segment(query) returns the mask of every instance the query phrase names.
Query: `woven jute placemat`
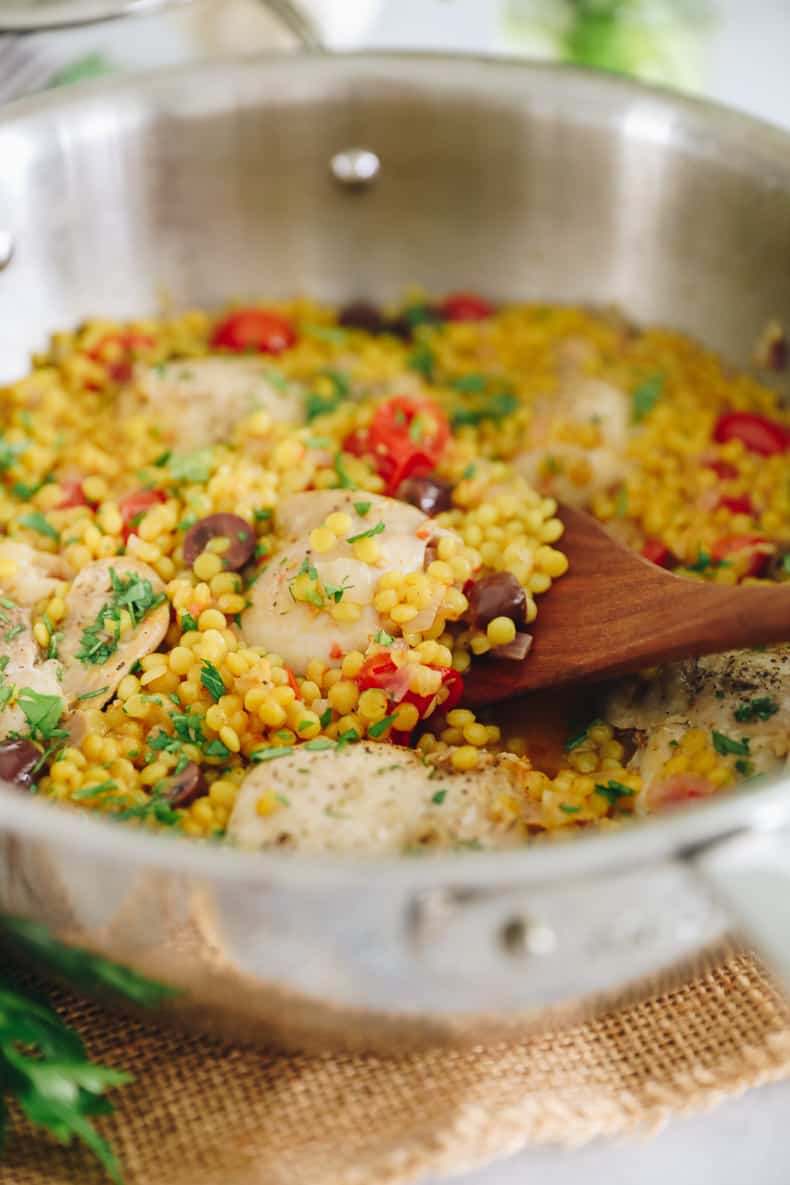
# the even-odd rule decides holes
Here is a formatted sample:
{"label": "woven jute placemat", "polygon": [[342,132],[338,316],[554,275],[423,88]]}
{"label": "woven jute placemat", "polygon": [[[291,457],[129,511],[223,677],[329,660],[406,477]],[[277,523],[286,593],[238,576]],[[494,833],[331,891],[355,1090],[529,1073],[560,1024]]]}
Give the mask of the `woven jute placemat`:
{"label": "woven jute placemat", "polygon": [[[582,1024],[502,1045],[413,1053],[397,1058],[353,1055],[287,1055],[225,1045],[170,1029],[143,1026],[57,990],[51,997],[61,1015],[81,1032],[94,1058],[133,1073],[136,1080],[118,1095],[118,1111],[101,1125],[121,1156],[127,1185],[391,1185],[468,1170],[513,1151],[526,1141],[578,1143],[595,1137],[654,1129],[670,1116],[712,1106],[724,1097],[790,1073],[790,1006],[757,963],[747,954],[735,955],[680,987]],[[77,1147],[63,1148],[17,1122],[0,1168],[3,1185],[98,1185],[106,1179],[90,1157]]]}

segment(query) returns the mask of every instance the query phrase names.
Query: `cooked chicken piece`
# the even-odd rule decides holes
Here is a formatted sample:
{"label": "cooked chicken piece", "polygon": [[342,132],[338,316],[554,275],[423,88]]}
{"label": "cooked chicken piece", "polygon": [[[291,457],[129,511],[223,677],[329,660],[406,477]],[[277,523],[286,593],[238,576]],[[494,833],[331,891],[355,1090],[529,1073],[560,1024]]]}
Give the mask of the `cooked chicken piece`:
{"label": "cooked chicken piece", "polygon": [[[277,533],[287,541],[285,547],[277,553],[250,590],[251,605],[242,616],[241,629],[248,644],[264,646],[282,657],[288,667],[302,674],[313,657],[329,663],[339,650],[365,649],[372,635],[382,628],[382,621],[372,603],[378,580],[385,571],[411,572],[422,570],[428,538],[423,529],[432,521],[416,508],[396,500],[362,492],[329,490],[300,493],[285,499],[277,509],[275,522]],[[317,554],[310,549],[309,534],[334,511],[346,511],[352,522],[351,530],[328,551]],[[327,594],[324,609],[292,598],[292,582],[309,567]],[[375,535],[381,558],[375,566],[357,560],[347,539],[376,528],[382,523],[385,527]],[[336,589],[335,597],[361,606],[361,614],[355,622],[336,622],[327,610],[335,601],[327,590]],[[421,620],[413,628],[427,628],[433,622],[437,606],[425,610],[425,626]],[[363,516],[355,507],[369,507]],[[322,595],[316,583],[317,599]]]}
{"label": "cooked chicken piece", "polygon": [[[59,664],[53,660],[42,660],[41,652],[33,637],[30,610],[19,606],[12,607],[10,603],[0,608],[0,663],[4,664],[0,680],[0,700],[5,700],[8,688],[13,688],[17,694],[24,688],[38,693],[62,697],[63,693],[59,678]],[[0,739],[12,731],[22,731],[27,729],[26,719],[20,707],[13,705],[0,708]]]}
{"label": "cooked chicken piece", "polygon": [[70,578],[70,570],[61,557],[38,550],[23,542],[3,538],[0,542],[0,590],[13,600],[22,605],[31,606],[56,592],[61,582]]}
{"label": "cooked chicken piece", "polygon": [[[718,732],[737,741],[749,738],[749,759],[756,773],[768,772],[787,756],[790,745],[790,644],[763,651],[735,651],[670,665],[649,681],[636,677],[622,682],[609,698],[604,709],[605,718],[617,728],[634,729],[645,735],[630,764],[642,774],[647,789],[656,780],[679,738],[692,727]],[[736,719],[735,711],[753,715],[755,719]]]}
{"label": "cooked chicken piece", "polygon": [[[571,505],[580,506],[587,504],[591,495],[621,481],[626,471],[625,448],[628,440],[630,409],[628,397],[623,391],[603,381],[573,373],[556,394],[537,403],[531,428],[529,448],[515,458],[515,465],[531,484],[545,493]],[[552,437],[552,422],[559,420],[598,425],[602,443],[590,448]],[[577,483],[571,476],[578,470],[586,476]],[[550,458],[553,472],[546,472],[546,458]]]}
{"label": "cooked chicken piece", "polygon": [[[153,569],[141,561],[127,556],[95,561],[82,570],[74,582],[66,600],[66,615],[61,625],[62,637],[59,647],[59,657],[63,667],[62,692],[70,705],[82,696],[91,695],[89,707],[99,708],[111,698],[118,684],[140,658],[156,650],[166,634],[170,618],[170,607],[167,599],[150,607],[151,601],[164,594],[165,586]],[[118,612],[135,604],[140,615],[139,623],[116,638],[119,626]],[[92,640],[101,644],[101,650],[94,650],[94,660],[83,657]],[[111,571],[128,590],[119,594],[112,586]],[[97,624],[101,611],[110,608],[102,623]],[[137,579],[129,585],[130,576]]]}
{"label": "cooked chicken piece", "polygon": [[235,424],[257,409],[264,409],[273,421],[298,424],[305,421],[303,395],[294,387],[282,389],[273,385],[268,375],[271,366],[257,358],[204,357],[166,363],[156,367],[138,366],[135,372],[135,382],[121,397],[120,415],[124,416],[145,413],[155,416],[165,439],[185,450],[195,449],[227,440]]}
{"label": "cooked chicken piece", "polygon": [[[289,847],[308,852],[351,851],[393,853],[412,848],[450,848],[472,843],[486,848],[509,847],[523,843],[530,814],[535,807],[524,795],[523,782],[528,766],[513,756],[484,756],[475,772],[459,773],[448,764],[425,764],[413,750],[365,741],[341,749],[311,750],[303,748],[255,767],[243,781],[228,825],[229,838],[243,848],[259,850],[271,847]],[[509,809],[499,813],[496,801],[506,799]]]}

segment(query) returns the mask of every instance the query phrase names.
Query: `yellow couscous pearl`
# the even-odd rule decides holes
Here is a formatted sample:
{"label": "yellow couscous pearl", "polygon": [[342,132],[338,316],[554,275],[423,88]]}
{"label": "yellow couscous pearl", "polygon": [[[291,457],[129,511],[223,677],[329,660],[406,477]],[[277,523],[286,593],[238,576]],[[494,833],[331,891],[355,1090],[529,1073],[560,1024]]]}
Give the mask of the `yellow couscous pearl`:
{"label": "yellow couscous pearl", "polygon": [[461,747],[454,749],[451,755],[451,762],[454,768],[460,771],[468,771],[473,769],[477,766],[478,760],[478,751],[473,745],[462,745]]}
{"label": "yellow couscous pearl", "polygon": [[336,536],[332,530],[327,527],[319,527],[313,529],[310,533],[310,544],[312,549],[316,552],[320,554],[328,552],[336,546],[337,540]]}
{"label": "yellow couscous pearl", "polygon": [[506,645],[514,640],[516,633],[515,623],[509,618],[500,616],[493,619],[486,628],[486,635],[488,640],[493,646]]}
{"label": "yellow couscous pearl", "polygon": [[337,537],[346,536],[351,532],[352,526],[352,519],[346,512],[338,511],[329,514],[326,519],[325,524],[326,528],[330,531]]}

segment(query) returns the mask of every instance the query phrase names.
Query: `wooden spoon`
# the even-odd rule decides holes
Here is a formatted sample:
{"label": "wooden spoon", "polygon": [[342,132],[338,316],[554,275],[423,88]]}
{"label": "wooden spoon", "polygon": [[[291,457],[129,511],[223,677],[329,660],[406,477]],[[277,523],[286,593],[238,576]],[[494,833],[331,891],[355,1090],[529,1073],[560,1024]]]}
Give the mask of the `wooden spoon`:
{"label": "wooden spoon", "polygon": [[790,584],[732,586],[703,583],[669,573],[619,544],[589,514],[562,505],[558,512],[566,528],[559,545],[570,561],[569,571],[539,600],[533,647],[523,661],[496,659],[475,662],[465,678],[466,700],[480,705],[507,699],[526,691],[587,680],[601,680],[688,657],[790,640]]}

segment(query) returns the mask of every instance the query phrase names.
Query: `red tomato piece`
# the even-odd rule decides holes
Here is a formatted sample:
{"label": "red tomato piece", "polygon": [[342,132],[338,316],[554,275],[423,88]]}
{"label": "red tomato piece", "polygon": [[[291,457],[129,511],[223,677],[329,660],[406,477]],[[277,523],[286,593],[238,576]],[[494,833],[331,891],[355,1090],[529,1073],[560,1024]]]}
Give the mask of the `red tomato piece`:
{"label": "red tomato piece", "polygon": [[766,456],[781,454],[790,449],[790,432],[783,424],[755,412],[733,411],[722,414],[715,424],[713,436],[715,441],[722,443],[732,440],[740,440],[748,450]]}
{"label": "red tomato piece", "polygon": [[119,501],[119,509],[123,520],[122,535],[125,542],[134,530],[140,517],[153,506],[167,501],[167,494],[161,490],[152,490],[142,489],[123,496]]}
{"label": "red tomato piece", "polygon": [[407,666],[397,667],[388,651],[383,651],[366,658],[356,678],[360,691],[376,688],[386,691],[392,700],[398,704],[407,695],[410,675]]}
{"label": "red tomato piece", "polygon": [[764,537],[756,535],[725,536],[715,541],[711,549],[711,556],[714,561],[720,562],[731,556],[742,555],[748,559],[748,565],[743,575],[747,577],[758,576],[763,571],[775,549],[771,543]]}
{"label": "red tomato piece", "polygon": [[682,773],[673,775],[667,779],[653,784],[648,791],[648,803],[651,809],[659,811],[684,805],[692,801],[706,797],[713,793],[715,788],[712,783],[700,775]]}
{"label": "red tomato piece", "polygon": [[648,539],[643,546],[641,552],[642,556],[656,565],[666,569],[671,569],[676,566],[677,559],[661,540],[655,539]]}
{"label": "red tomato piece", "polygon": [[434,469],[450,436],[449,422],[441,408],[430,400],[404,396],[396,396],[379,405],[366,434],[352,433],[344,442],[344,449],[358,455],[371,455],[379,473],[386,483],[385,493],[392,495],[404,479],[413,475],[425,475]]}
{"label": "red tomato piece", "polygon": [[743,514],[753,516],[755,513],[755,508],[748,494],[734,496],[725,496],[720,499],[719,506],[727,508],[734,514]]}
{"label": "red tomato piece", "polygon": [[484,298],[474,293],[464,292],[459,292],[448,295],[440,305],[440,310],[444,318],[450,321],[477,321],[485,319],[493,313],[493,306]]}
{"label": "red tomato piece", "polygon": [[217,324],[211,340],[213,346],[227,349],[238,352],[256,352],[277,355],[292,346],[297,338],[293,325],[288,319],[275,311],[257,308],[250,308],[236,311]]}
{"label": "red tomato piece", "polygon": [[81,479],[75,478],[67,478],[59,480],[59,484],[63,492],[63,497],[56,508],[61,509],[90,505],[85,495]]}
{"label": "red tomato piece", "polygon": [[732,480],[738,476],[738,469],[732,464],[724,460],[718,459],[706,462],[706,467],[710,468],[718,475],[721,480]]}

